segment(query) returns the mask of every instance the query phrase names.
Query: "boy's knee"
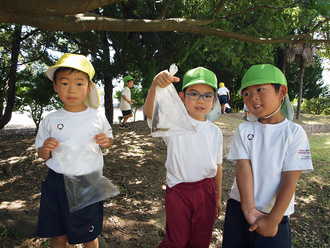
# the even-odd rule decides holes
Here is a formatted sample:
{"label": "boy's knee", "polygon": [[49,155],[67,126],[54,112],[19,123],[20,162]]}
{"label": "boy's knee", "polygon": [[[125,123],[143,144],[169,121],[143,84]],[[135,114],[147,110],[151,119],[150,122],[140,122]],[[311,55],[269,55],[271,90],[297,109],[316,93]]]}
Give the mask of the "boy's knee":
{"label": "boy's knee", "polygon": [[84,248],[98,248],[99,246],[98,247],[99,242],[98,244],[98,238],[96,238],[96,239],[90,242],[86,243],[84,243]]}
{"label": "boy's knee", "polygon": [[66,235],[62,235],[62,236],[51,237],[51,247],[66,247],[67,240],[67,236]]}

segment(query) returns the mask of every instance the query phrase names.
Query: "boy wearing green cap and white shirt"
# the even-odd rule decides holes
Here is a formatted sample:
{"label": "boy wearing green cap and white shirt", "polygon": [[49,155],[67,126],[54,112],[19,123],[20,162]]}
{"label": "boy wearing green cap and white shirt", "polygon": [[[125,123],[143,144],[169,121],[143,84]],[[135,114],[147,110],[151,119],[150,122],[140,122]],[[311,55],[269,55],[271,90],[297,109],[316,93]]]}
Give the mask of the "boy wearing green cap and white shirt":
{"label": "boy wearing green cap and white shirt", "polygon": [[136,100],[131,99],[131,93],[130,88],[132,88],[134,84],[134,79],[133,77],[128,75],[129,76],[125,76],[123,80],[124,81],[125,87],[121,94],[120,110],[122,111],[122,115],[124,116],[119,116],[118,119],[121,124],[120,127],[123,128],[129,128],[126,124],[127,120],[131,117],[133,117],[133,114],[131,110],[131,104],[136,102],[134,101]]}
{"label": "boy wearing green cap and white shirt", "polygon": [[289,223],[289,216],[294,213],[294,195],[297,181],[302,172],[308,172],[313,170],[308,139],[306,134],[302,127],[292,122],[293,112],[291,104],[287,96],[288,91],[286,78],[280,70],[274,66],[269,64],[253,65],[244,75],[239,92],[250,112],[258,118],[258,122],[249,122],[241,123],[237,129],[227,159],[237,163],[236,176],[227,204],[224,229],[223,243],[222,248],[243,247],[291,248],[291,235]]}
{"label": "boy wearing green cap and white shirt", "polygon": [[[54,88],[63,103],[63,107],[55,112],[49,114],[42,121],[35,142],[35,146],[38,151],[38,155],[45,160],[49,170],[46,180],[42,183],[40,206],[38,224],[37,235],[41,237],[51,237],[51,247],[66,247],[66,243],[75,244],[84,243],[84,247],[98,247],[98,235],[102,232],[103,224],[103,201],[92,204],[72,213],[69,212],[69,206],[64,181],[64,169],[60,162],[60,158],[55,154],[55,150],[62,144],[66,142],[82,143],[87,139],[94,139],[94,142],[105,148],[111,147],[113,140],[112,129],[105,116],[101,112],[96,109],[99,107],[99,97],[97,89],[95,85],[91,80],[95,72],[93,67],[85,56],[81,55],[68,53],[63,55],[54,66],[50,67],[47,71],[47,75],[54,83]],[[94,153],[91,150],[91,156],[95,156],[98,161],[103,161],[103,156],[101,151]],[[95,166],[95,164],[88,166],[91,167]]]}
{"label": "boy wearing green cap and white shirt", "polygon": [[[166,221],[166,233],[165,238],[158,247],[209,247],[215,218],[219,216],[221,211],[222,156],[222,143],[223,139],[221,130],[214,124],[206,119],[205,115],[211,111],[216,100],[217,80],[214,73],[202,67],[198,67],[187,72],[184,76],[182,90],[179,94],[180,98],[185,105],[189,120],[194,125],[198,125],[197,133],[181,135],[175,135],[163,138],[167,146],[167,159],[165,165],[167,172],[167,185],[165,197]],[[153,116],[154,102],[156,91],[156,86],[163,88],[167,87],[173,82],[179,82],[179,78],[171,75],[168,71],[162,71],[155,78],[150,89],[145,103],[144,110],[145,115],[151,120]]]}

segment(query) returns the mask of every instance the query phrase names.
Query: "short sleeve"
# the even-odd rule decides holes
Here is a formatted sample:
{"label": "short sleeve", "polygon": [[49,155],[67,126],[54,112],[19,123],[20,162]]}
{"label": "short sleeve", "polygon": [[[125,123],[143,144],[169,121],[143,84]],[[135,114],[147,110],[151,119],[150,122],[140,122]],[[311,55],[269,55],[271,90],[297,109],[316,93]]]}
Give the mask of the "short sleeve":
{"label": "short sleeve", "polygon": [[313,170],[312,162],[311,158],[310,149],[308,138],[306,133],[300,125],[295,134],[294,134],[286,152],[284,160],[283,171],[286,171],[301,170],[304,172],[314,171]]}
{"label": "short sleeve", "polygon": [[51,137],[50,132],[47,128],[47,122],[48,120],[47,115],[41,122],[39,127],[35,142],[35,148],[37,149],[43,146],[43,144],[46,139]]}
{"label": "short sleeve", "polygon": [[237,162],[238,159],[250,159],[247,151],[244,146],[241,135],[240,136],[241,131],[239,126],[236,130],[233,141],[232,142],[229,153],[227,157],[227,159],[233,162]]}

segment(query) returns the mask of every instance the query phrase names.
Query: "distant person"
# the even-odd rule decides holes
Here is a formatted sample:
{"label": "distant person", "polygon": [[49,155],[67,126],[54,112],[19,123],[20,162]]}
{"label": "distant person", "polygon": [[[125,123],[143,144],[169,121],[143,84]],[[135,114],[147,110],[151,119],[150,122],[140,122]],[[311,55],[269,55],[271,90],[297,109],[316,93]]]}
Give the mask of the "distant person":
{"label": "distant person", "polygon": [[225,112],[227,113],[230,113],[231,109],[230,105],[227,103],[225,105],[225,110],[226,108]]}
{"label": "distant person", "polygon": [[248,117],[250,112],[249,111],[244,102],[244,119],[249,122],[250,122],[250,119]]}
{"label": "distant person", "polygon": [[[66,243],[73,244],[77,244],[84,243],[84,247],[98,247],[98,235],[102,232],[103,224],[103,200],[87,206],[70,214],[64,179],[64,170],[59,156],[55,154],[55,150],[63,143],[78,144],[90,139],[104,148],[110,148],[113,143],[112,129],[104,114],[97,110],[99,106],[99,97],[97,89],[95,85],[91,80],[95,72],[93,67],[86,57],[82,55],[66,53],[58,60],[56,64],[47,70],[47,76],[53,81],[55,90],[58,94],[64,106],[56,111],[47,115],[42,121],[36,137],[35,146],[38,152],[38,156],[46,161],[49,171],[46,179],[42,184],[40,206],[37,232],[37,236],[42,237],[50,237],[51,247],[66,247]],[[102,151],[97,152],[90,150],[89,158],[99,161],[103,164],[103,158]],[[66,159],[68,151],[61,156]],[[85,164],[89,167],[98,165],[95,164]],[[87,168],[78,168],[82,170]]]}
{"label": "distant person", "polygon": [[219,88],[217,92],[218,97],[220,102],[222,114],[226,114],[226,108],[225,104],[229,102],[230,98],[230,91],[226,88],[224,83],[222,81],[219,85]]}
{"label": "distant person", "polygon": [[308,138],[303,128],[291,121],[293,115],[292,106],[287,95],[288,90],[285,76],[278,68],[269,64],[253,65],[244,75],[238,93],[242,96],[249,111],[259,119],[255,122],[243,122],[237,128],[227,159],[237,163],[236,176],[230,194],[230,198],[227,202],[222,248],[242,247],[263,248],[291,248],[291,234],[289,222],[290,215],[294,213],[294,195],[297,182],[302,172],[313,171]]}
{"label": "distant person", "polygon": [[136,102],[135,100],[131,99],[131,93],[130,89],[133,87],[134,83],[134,79],[133,77],[128,75],[129,76],[125,76],[123,80],[124,82],[125,87],[121,94],[120,109],[122,112],[122,116],[119,116],[118,119],[120,124],[120,128],[129,128],[126,124],[127,120],[131,117],[133,117],[133,114],[131,110],[131,104]]}
{"label": "distant person", "polygon": [[[165,197],[166,221],[166,231],[165,238],[159,246],[159,248],[168,247],[209,247],[211,240],[215,218],[219,216],[221,211],[222,158],[222,144],[223,138],[222,133],[218,126],[206,119],[205,115],[211,111],[217,98],[216,99],[217,82],[216,75],[211,71],[202,67],[188,70],[184,76],[182,90],[178,95],[184,104],[188,115],[188,121],[194,125],[198,125],[197,133],[164,137],[163,138],[167,146],[167,159],[165,165],[167,172],[167,185]],[[168,71],[162,71],[155,78],[150,89],[145,103],[144,112],[149,119],[153,118],[154,101],[156,93],[156,86],[163,88],[168,86],[173,82],[178,82],[180,79],[171,75]]]}

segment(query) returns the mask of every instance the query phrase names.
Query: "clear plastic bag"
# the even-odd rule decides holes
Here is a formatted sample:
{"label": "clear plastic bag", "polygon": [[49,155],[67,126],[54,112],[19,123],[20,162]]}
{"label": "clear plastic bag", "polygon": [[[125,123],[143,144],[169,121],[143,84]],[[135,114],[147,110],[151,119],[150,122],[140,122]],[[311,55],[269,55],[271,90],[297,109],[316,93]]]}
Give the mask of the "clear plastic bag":
{"label": "clear plastic bag", "polygon": [[[186,110],[184,105],[179,97],[177,92],[173,84],[171,84],[165,88],[156,87],[156,92],[154,101],[154,105],[153,116],[151,124],[151,133],[153,137],[165,137],[175,135],[184,135],[188,133],[192,132],[196,133],[198,126],[192,124],[189,120],[189,116]],[[170,68],[170,72],[173,76],[177,71],[177,67],[173,63]]]}
{"label": "clear plastic bag", "polygon": [[221,106],[218,99],[217,98],[214,104],[214,107],[212,109],[209,113],[205,115],[205,118],[212,122],[218,118],[220,116],[221,112]]}
{"label": "clear plastic bag", "polygon": [[94,203],[101,201],[119,194],[118,189],[106,178],[102,175],[103,161],[102,153],[99,145],[95,143],[94,139],[89,139],[79,143],[67,142],[63,142],[53,151],[53,155],[58,161],[64,172],[64,180],[68,202],[69,202],[70,213],[74,212]]}

